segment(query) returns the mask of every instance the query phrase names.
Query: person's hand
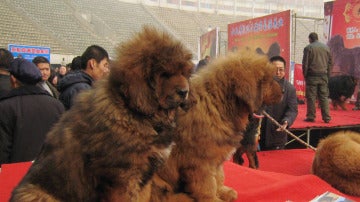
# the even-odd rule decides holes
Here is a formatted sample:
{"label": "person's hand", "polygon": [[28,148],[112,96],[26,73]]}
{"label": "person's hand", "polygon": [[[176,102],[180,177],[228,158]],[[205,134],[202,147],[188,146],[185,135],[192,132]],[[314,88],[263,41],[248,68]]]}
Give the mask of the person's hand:
{"label": "person's hand", "polygon": [[275,131],[282,131],[287,128],[288,124],[287,120],[286,122],[285,120],[284,123],[280,126],[282,127],[280,127]]}

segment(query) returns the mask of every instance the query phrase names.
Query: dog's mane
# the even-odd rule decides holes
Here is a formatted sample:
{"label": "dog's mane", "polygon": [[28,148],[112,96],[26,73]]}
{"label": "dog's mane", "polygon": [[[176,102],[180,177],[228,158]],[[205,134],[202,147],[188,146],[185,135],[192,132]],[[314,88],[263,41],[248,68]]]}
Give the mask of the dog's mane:
{"label": "dog's mane", "polygon": [[180,71],[186,71],[190,76],[193,66],[191,60],[192,56],[191,52],[184,47],[180,41],[176,41],[168,34],[150,27],[145,26],[143,31],[137,34],[130,40],[117,48],[117,55],[118,57],[114,63],[118,67],[112,69],[109,77],[110,86],[121,86],[117,89],[112,89],[123,97],[129,108],[145,116],[151,116],[159,110],[158,98],[154,92],[155,80],[154,82],[155,75],[169,76]]}
{"label": "dog's mane", "polygon": [[[240,53],[231,53],[227,56],[222,58],[218,58],[215,62],[211,63],[204,71],[199,72],[199,77],[195,77],[190,81],[194,87],[205,84],[206,85],[202,87],[206,89],[204,92],[208,93],[215,102],[224,103],[222,111],[231,111],[226,103],[229,103],[229,100],[232,100],[236,97],[229,97],[229,95],[234,95],[235,90],[239,90],[243,91],[242,95],[248,95],[242,97],[244,104],[251,104],[255,102],[248,102],[251,100],[256,100],[256,93],[250,91],[250,86],[255,86],[259,83],[260,79],[273,79],[263,77],[272,69],[265,65],[268,61],[267,57],[258,55],[255,58],[253,53],[249,51],[245,51]],[[248,107],[253,111],[257,106],[249,105]],[[243,86],[233,86],[236,84],[240,84]],[[241,54],[241,59],[236,60],[235,58],[240,57]],[[255,67],[259,71],[254,71]],[[221,88],[226,90],[216,90]]]}

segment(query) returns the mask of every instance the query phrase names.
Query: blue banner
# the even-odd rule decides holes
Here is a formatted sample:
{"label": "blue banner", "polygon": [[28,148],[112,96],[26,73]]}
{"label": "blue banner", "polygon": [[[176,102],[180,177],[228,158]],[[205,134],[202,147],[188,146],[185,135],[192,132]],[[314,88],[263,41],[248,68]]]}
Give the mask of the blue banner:
{"label": "blue banner", "polygon": [[19,45],[13,44],[9,44],[8,46],[8,50],[12,53],[15,58],[20,57],[32,61],[33,58],[37,56],[41,56],[46,57],[50,62],[50,48],[48,47],[37,46]]}

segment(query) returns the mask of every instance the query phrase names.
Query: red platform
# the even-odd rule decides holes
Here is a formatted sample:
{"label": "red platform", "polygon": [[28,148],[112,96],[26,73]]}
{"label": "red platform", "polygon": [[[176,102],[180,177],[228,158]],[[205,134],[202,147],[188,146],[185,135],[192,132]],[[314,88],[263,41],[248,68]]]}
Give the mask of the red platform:
{"label": "red platform", "polygon": [[[257,201],[265,201],[269,202],[290,201],[297,202],[308,201],[325,192],[330,191],[334,193],[345,197],[354,201],[360,201],[360,197],[350,196],[342,193],[332,187],[327,183],[316,176],[311,174],[311,166],[314,155],[314,151],[307,149],[292,149],[290,150],[264,151],[258,153],[260,164],[259,170],[247,168],[248,165],[240,166],[229,161],[225,163],[224,169],[225,173],[225,184],[237,190],[238,194],[237,202],[248,201],[254,202]],[[0,202],[8,201],[11,191],[27,171],[31,163],[27,162],[26,163],[4,164],[0,176]]]}

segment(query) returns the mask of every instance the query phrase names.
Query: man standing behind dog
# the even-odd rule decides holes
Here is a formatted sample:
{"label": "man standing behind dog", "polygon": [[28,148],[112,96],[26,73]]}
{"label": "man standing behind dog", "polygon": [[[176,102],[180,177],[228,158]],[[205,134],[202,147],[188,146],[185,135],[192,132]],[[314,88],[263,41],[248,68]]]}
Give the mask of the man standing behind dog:
{"label": "man standing behind dog", "polygon": [[318,41],[318,35],[313,32],[309,34],[309,45],[304,48],[303,55],[302,65],[304,78],[306,83],[306,90],[307,112],[305,122],[315,122],[316,114],[316,99],[318,98],[321,110],[322,118],[325,123],[329,123],[331,119],[329,112],[329,103],[328,99],[329,93],[328,83],[331,72],[332,62],[332,58],[330,50],[328,46]]}
{"label": "man standing behind dog", "polygon": [[107,51],[103,48],[96,45],[92,45],[87,48],[81,57],[81,70],[71,72],[66,75],[59,81],[58,86],[58,90],[60,91],[60,95],[59,99],[65,106],[66,110],[70,109],[77,94],[84,90],[91,88],[94,82],[106,76],[109,72],[109,57]]}
{"label": "man standing behind dog", "polygon": [[262,122],[261,131],[260,146],[261,150],[267,150],[284,149],[287,142],[287,134],[281,129],[290,127],[294,122],[297,116],[298,112],[298,106],[296,93],[296,89],[290,82],[285,79],[285,72],[286,62],[284,58],[280,56],[275,56],[269,59],[277,68],[276,75],[275,77],[278,81],[282,89],[283,93],[283,98],[280,103],[270,106],[265,109],[267,113],[271,116],[283,126],[281,128],[277,128],[268,118],[264,118]]}
{"label": "man standing behind dog", "polygon": [[7,94],[0,99],[0,165],[4,163],[10,163],[34,160],[41,149],[47,133],[53,125],[57,122],[64,110],[62,103],[48,94],[44,89],[36,84],[43,79],[40,70],[31,62],[21,58],[16,58],[11,64],[9,68],[11,82],[13,89]]}

